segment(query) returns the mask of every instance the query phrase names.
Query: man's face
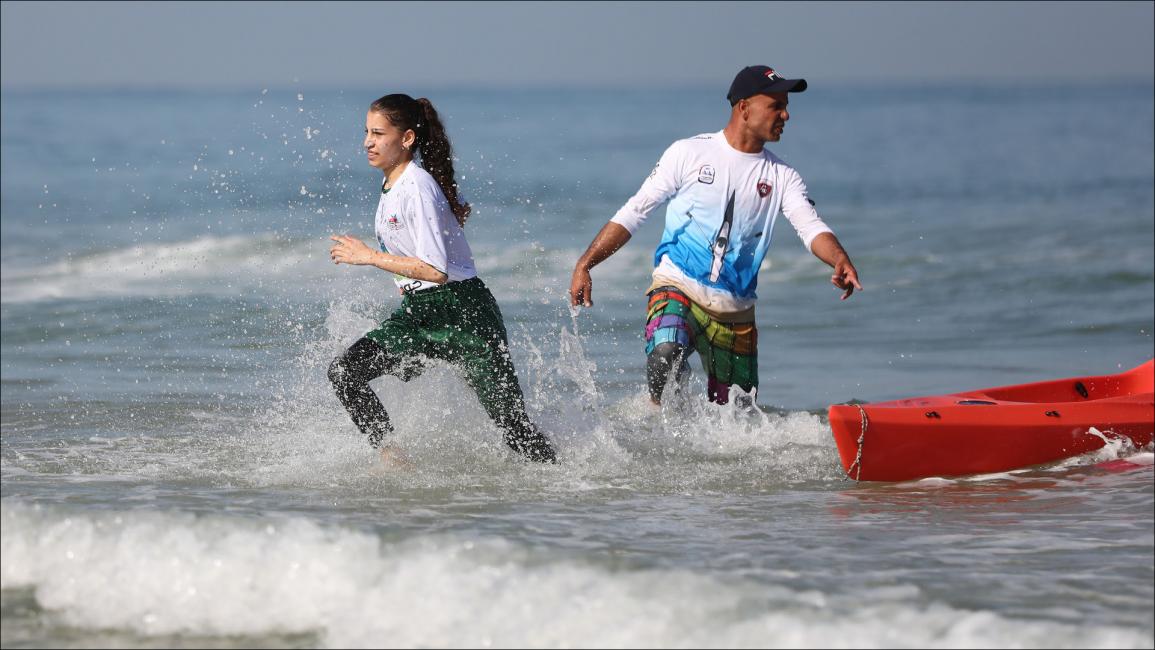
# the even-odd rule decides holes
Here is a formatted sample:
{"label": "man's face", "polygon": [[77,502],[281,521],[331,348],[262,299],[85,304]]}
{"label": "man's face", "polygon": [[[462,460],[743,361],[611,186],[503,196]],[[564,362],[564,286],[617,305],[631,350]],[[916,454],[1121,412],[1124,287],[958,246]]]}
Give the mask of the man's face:
{"label": "man's face", "polygon": [[776,142],[780,140],[786,123],[790,118],[787,108],[789,100],[786,92],[754,95],[739,102],[738,108],[749,131],[758,138],[768,142]]}

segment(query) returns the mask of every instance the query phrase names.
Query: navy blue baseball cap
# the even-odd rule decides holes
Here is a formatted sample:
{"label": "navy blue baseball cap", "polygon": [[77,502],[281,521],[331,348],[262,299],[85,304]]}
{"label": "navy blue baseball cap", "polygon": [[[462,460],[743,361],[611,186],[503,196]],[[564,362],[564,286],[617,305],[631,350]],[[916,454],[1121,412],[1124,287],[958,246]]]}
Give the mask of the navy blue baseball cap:
{"label": "navy blue baseball cap", "polygon": [[736,76],[731,85],[727,98],[733,106],[740,100],[758,94],[764,94],[780,92],[804,92],[808,86],[805,79],[786,79],[772,68],[762,65],[745,67]]}

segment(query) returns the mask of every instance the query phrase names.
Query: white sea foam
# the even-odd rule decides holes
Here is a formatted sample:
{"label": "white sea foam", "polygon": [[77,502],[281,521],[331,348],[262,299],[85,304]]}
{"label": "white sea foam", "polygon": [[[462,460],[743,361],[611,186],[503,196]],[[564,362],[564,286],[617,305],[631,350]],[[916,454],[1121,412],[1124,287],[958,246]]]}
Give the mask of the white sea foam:
{"label": "white sea foam", "polygon": [[1143,452],[1126,457],[1125,460],[1137,465],[1146,466],[1150,466],[1155,463],[1155,453],[1149,452]]}
{"label": "white sea foam", "polygon": [[952,486],[957,484],[957,481],[941,477],[928,477],[912,482],[917,485],[927,487],[935,487]]}
{"label": "white sea foam", "polygon": [[[1057,470],[1064,470],[1071,467],[1077,467],[1115,460],[1124,459],[1129,460],[1133,457],[1142,455],[1146,451],[1137,449],[1133,441],[1129,438],[1109,432],[1104,432],[1094,427],[1090,427],[1088,433],[1102,440],[1103,446],[1083,454],[1065,459],[1056,463],[1052,469]],[[1149,443],[1148,448],[1152,447]]]}
{"label": "white sea foam", "polygon": [[740,579],[726,581],[684,570],[631,568],[524,546],[506,540],[439,535],[392,541],[344,527],[323,527],[300,517],[261,520],[155,512],[78,512],[6,499],[2,503],[2,588],[34,588],[38,605],[58,613],[66,624],[82,628],[126,629],[141,634],[251,635],[313,633],[327,647],[936,647],[1046,646],[1051,647],[1151,647],[1151,637],[1135,630],[1018,620],[988,611],[969,611],[926,599],[917,586],[895,585],[852,595],[803,591]]}

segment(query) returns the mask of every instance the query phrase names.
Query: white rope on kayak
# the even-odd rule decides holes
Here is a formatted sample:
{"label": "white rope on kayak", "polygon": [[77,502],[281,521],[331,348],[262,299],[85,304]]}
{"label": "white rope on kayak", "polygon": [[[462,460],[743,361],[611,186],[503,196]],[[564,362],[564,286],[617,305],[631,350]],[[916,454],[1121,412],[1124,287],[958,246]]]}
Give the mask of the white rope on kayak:
{"label": "white rope on kayak", "polygon": [[855,460],[847,470],[848,477],[857,465],[857,473],[854,479],[856,482],[860,480],[862,465],[861,463],[863,450],[863,445],[868,425],[868,420],[866,412],[861,405],[855,404],[856,408],[860,411],[861,417],[861,432],[857,442],[857,452]]}

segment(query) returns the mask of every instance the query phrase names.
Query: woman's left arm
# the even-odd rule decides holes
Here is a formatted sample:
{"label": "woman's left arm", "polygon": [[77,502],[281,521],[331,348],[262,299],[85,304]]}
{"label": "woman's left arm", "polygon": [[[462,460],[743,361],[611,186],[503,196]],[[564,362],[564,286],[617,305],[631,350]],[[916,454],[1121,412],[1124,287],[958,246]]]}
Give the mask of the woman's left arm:
{"label": "woman's left arm", "polygon": [[372,249],[359,239],[346,235],[334,235],[329,238],[335,242],[330,251],[331,258],[335,264],[369,265],[413,279],[442,284],[448,280],[447,274],[419,259],[412,257],[399,256]]}

